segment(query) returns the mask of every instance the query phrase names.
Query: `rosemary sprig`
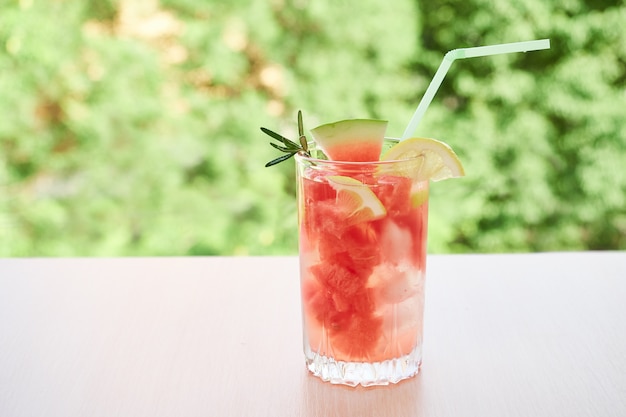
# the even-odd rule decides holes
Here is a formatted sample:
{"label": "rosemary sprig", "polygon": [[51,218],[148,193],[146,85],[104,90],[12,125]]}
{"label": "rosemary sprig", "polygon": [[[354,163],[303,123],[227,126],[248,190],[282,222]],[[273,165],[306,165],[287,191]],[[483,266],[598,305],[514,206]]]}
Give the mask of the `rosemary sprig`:
{"label": "rosemary sprig", "polygon": [[268,162],[265,167],[271,166],[287,160],[299,153],[310,157],[306,136],[304,135],[304,131],[302,119],[302,112],[298,110],[298,124],[299,144],[281,135],[261,126],[260,130],[282,144],[281,145],[271,142],[270,143],[271,146],[285,154]]}

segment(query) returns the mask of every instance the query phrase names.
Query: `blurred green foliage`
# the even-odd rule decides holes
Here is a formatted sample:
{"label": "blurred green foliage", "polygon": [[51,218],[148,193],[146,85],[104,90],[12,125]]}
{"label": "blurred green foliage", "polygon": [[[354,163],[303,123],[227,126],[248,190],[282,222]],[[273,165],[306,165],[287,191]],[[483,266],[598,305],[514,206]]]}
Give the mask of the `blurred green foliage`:
{"label": "blurred green foliage", "polygon": [[626,249],[626,18],[626,4],[616,0],[568,0],[557,4],[535,0],[504,1],[470,0],[380,2],[376,0],[206,0],[103,0],[89,3],[54,0],[0,1],[0,256],[289,255],[298,252],[293,163],[264,169],[263,164],[277,155],[259,129],[260,125],[296,137],[296,110],[302,109],[306,127],[350,117],[388,118],[392,137],[401,134],[446,51],[457,48],[544,38],[551,38],[551,50],[458,61],[451,68],[416,134],[444,139],[455,148],[466,166],[467,178],[432,185],[429,252],[501,252],[604,249]]}

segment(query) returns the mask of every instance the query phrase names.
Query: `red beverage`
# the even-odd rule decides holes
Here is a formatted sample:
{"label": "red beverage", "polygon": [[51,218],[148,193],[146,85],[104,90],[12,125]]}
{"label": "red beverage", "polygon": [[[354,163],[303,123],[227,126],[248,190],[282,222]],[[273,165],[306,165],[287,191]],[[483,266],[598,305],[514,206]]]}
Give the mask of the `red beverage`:
{"label": "red beverage", "polygon": [[418,373],[421,361],[428,202],[428,182],[414,179],[421,163],[415,160],[357,163],[323,161],[297,156],[301,282],[305,357],[309,370],[327,381],[352,385],[378,385],[397,382]]}

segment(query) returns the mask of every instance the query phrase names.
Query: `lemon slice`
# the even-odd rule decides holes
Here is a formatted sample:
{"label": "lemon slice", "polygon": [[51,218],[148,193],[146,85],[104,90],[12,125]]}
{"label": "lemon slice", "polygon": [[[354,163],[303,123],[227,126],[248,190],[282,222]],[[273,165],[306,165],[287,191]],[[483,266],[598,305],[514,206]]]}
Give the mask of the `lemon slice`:
{"label": "lemon slice", "polygon": [[429,195],[429,190],[428,183],[421,181],[416,181],[411,188],[410,195],[412,207],[418,207],[427,202]]}
{"label": "lemon slice", "polygon": [[340,210],[346,214],[346,219],[351,222],[358,222],[374,220],[384,217],[386,214],[386,210],[383,204],[369,187],[365,184],[353,178],[344,176],[328,176],[327,179],[331,187],[337,191],[337,202]]}
{"label": "lemon slice", "polygon": [[384,153],[381,158],[382,161],[413,159],[421,160],[421,165],[417,169],[417,174],[409,175],[420,180],[427,180],[438,181],[450,178],[465,176],[464,169],[459,159],[450,146],[443,142],[434,139],[426,138],[411,138],[399,142]]}

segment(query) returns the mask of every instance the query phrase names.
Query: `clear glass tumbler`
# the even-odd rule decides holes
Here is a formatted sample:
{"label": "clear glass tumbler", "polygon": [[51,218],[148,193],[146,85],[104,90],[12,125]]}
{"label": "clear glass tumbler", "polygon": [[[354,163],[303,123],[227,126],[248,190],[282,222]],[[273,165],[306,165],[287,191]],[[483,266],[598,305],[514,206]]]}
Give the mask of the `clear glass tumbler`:
{"label": "clear glass tumbler", "polygon": [[[419,179],[419,171],[423,162],[421,157],[399,161],[353,162],[330,161],[317,158],[314,149],[311,157],[296,155],[300,261],[304,351],[308,370],[325,381],[353,386],[387,385],[417,375],[421,364],[429,182]],[[393,140],[386,140],[386,146],[393,144]]]}

